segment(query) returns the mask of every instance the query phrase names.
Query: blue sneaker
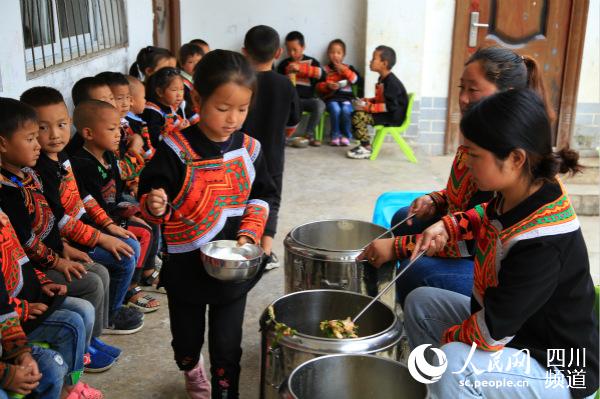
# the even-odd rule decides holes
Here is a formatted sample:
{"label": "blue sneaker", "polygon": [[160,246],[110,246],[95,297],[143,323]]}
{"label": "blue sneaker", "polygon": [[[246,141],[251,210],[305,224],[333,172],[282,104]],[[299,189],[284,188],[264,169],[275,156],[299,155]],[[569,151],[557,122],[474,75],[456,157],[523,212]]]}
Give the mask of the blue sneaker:
{"label": "blue sneaker", "polygon": [[115,363],[115,359],[109,355],[91,346],[87,348],[90,355],[90,363],[84,367],[86,372],[96,373],[105,371],[112,367]]}
{"label": "blue sneaker", "polygon": [[102,341],[97,337],[92,338],[90,346],[99,351],[103,352],[108,355],[112,357],[116,361],[120,356],[122,352],[119,348],[110,345]]}

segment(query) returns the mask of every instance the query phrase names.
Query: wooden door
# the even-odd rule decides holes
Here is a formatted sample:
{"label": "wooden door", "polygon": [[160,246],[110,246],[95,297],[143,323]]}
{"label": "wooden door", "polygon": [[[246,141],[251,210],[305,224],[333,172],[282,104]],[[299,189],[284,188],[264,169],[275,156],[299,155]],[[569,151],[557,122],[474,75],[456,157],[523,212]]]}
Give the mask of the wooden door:
{"label": "wooden door", "polygon": [[569,144],[571,138],[579,78],[589,0],[456,0],[456,7],[451,68],[445,148],[446,153],[454,153],[460,141],[459,127],[460,113],[458,102],[458,84],[465,63],[471,54],[479,47],[500,46],[509,48],[522,55],[529,55],[536,59],[541,68],[557,118],[553,128],[555,145],[561,148]]}
{"label": "wooden door", "polygon": [[153,0],[154,23],[153,30],[153,40],[155,46],[170,49],[175,55],[179,49],[181,41],[180,26],[180,5],[179,0]]}

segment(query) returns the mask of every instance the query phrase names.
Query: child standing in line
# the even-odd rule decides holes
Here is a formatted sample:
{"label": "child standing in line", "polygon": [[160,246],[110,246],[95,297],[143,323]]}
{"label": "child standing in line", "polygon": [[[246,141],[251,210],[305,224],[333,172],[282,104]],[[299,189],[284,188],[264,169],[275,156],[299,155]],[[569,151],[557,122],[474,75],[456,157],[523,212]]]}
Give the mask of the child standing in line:
{"label": "child standing in line", "polygon": [[322,68],[326,74],[325,81],[317,84],[317,89],[322,95],[326,102],[326,106],[330,116],[331,128],[331,140],[330,145],[335,146],[349,146],[352,135],[351,117],[353,110],[351,102],[354,96],[352,90],[352,86],[358,82],[359,76],[357,70],[352,66],[343,63],[346,52],[346,44],[340,39],[335,39],[329,43],[327,51],[330,63]]}
{"label": "child standing in line", "polygon": [[405,118],[408,105],[408,96],[404,86],[391,70],[396,62],[396,55],[394,50],[387,46],[378,46],[374,51],[369,65],[371,70],[380,74],[375,90],[375,98],[363,99],[364,105],[354,105],[355,112],[352,117],[352,125],[355,138],[360,141],[359,145],[346,153],[348,157],[354,159],[369,159],[372,152],[368,130],[368,125],[388,125],[397,126],[401,125]]}
{"label": "child standing in line", "polygon": [[272,251],[273,239],[276,232],[279,208],[281,200],[284,167],[285,143],[286,135],[291,136],[300,120],[301,113],[299,99],[296,91],[288,79],[272,70],[273,62],[281,56],[280,39],[278,33],[271,27],[260,25],[252,28],[246,33],[243,51],[250,63],[257,72],[257,94],[242,129],[247,134],[257,139],[261,144],[269,172],[277,190],[277,194],[270,205],[269,216],[261,243],[262,248],[270,258],[265,269],[269,270],[279,266],[278,258]]}
{"label": "child standing in line", "polygon": [[318,61],[314,58],[304,54],[305,46],[305,39],[301,32],[293,31],[286,36],[285,41],[286,49],[289,57],[283,60],[277,67],[277,72],[288,76],[295,86],[300,98],[301,112],[305,111],[310,113],[309,119],[306,130],[310,145],[315,146],[320,146],[321,142],[315,139],[315,131],[325,109],[325,103],[320,99],[315,96],[315,90],[317,83],[323,78],[323,72]]}
{"label": "child standing in line", "polygon": [[143,150],[143,156],[146,161],[152,158],[155,151],[155,149],[152,145],[147,125],[145,121],[141,118],[146,104],[145,92],[145,88],[143,84],[140,80],[132,76],[128,75],[127,78],[129,84],[131,96],[131,104],[130,111],[127,113],[126,118],[128,124],[134,134],[140,135],[143,141],[142,152]]}
{"label": "child standing in line", "polygon": [[144,121],[148,124],[148,128],[152,145],[156,148],[161,140],[174,129],[183,129],[189,126],[190,122],[186,119],[181,107],[184,100],[184,85],[182,76],[177,68],[166,67],[158,71],[150,77],[146,83],[146,92],[147,102],[142,117]]}
{"label": "child standing in line", "polygon": [[[181,131],[175,130],[161,142],[154,157],[145,168],[140,181],[141,209],[148,219],[162,223],[169,257],[161,271],[161,282],[167,290],[173,347],[177,364],[184,373],[187,391],[191,398],[206,398],[206,375],[199,360],[206,326],[205,313],[209,307],[209,339],[213,398],[238,398],[241,350],[242,328],[247,292],[256,284],[264,269],[263,263],[256,278],[244,283],[226,283],[210,277],[200,263],[200,247],[209,241],[224,239],[237,240],[239,244],[260,242],[268,215],[269,202],[276,193],[259,142],[238,130],[245,120],[256,86],[255,72],[241,54],[223,50],[214,50],[206,55],[196,67],[194,101],[198,103],[201,114],[200,122]],[[186,225],[177,216],[178,212],[195,221],[195,226]]]}
{"label": "child standing in line", "polygon": [[144,83],[147,78],[160,69],[166,67],[176,67],[177,61],[173,54],[168,49],[152,46],[147,46],[139,51],[135,62],[130,66],[129,75],[134,76]]}

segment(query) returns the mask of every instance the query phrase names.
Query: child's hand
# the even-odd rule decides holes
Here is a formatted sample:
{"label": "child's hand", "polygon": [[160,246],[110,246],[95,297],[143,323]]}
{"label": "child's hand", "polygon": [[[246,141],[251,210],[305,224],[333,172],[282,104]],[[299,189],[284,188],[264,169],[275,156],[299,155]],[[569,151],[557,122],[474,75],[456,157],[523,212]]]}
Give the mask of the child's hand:
{"label": "child's hand", "polygon": [[299,72],[300,68],[300,64],[297,62],[291,62],[293,63],[289,63],[287,67],[287,73],[295,73]]}
{"label": "child's hand", "polygon": [[168,197],[164,189],[154,189],[149,192],[146,201],[146,206],[149,212],[153,215],[157,217],[163,216],[166,213]]}
{"label": "child's hand", "polygon": [[330,90],[338,90],[339,88],[339,84],[336,82],[329,82],[328,81],[327,86]]}
{"label": "child's hand", "polygon": [[131,215],[129,218],[130,221],[135,222],[144,226],[148,228],[151,228],[148,223],[144,220],[136,216]]}
{"label": "child's hand", "polygon": [[15,364],[22,367],[30,369],[32,375],[41,377],[41,376],[37,362],[34,359],[30,352],[25,352],[15,358]]}
{"label": "child's hand", "polygon": [[[39,384],[42,375],[38,370],[35,374],[31,365],[27,367],[16,365],[15,368],[15,374],[13,378],[9,384],[5,387],[6,391],[13,392],[17,394],[23,395],[27,395],[31,393]],[[37,362],[36,367],[37,369]]]}
{"label": "child's hand", "polygon": [[111,253],[117,260],[121,261],[121,254],[129,258],[134,255],[134,251],[129,245],[117,238],[110,235],[105,234],[101,234],[98,244],[107,251]]}
{"label": "child's hand", "polygon": [[[427,220],[434,216],[437,210],[435,204],[432,199],[429,195],[424,195],[419,197],[412,202],[409,209],[408,214],[414,214],[418,219],[422,219]],[[413,225],[413,219],[409,219],[407,222],[408,227]]]}
{"label": "child's hand", "polygon": [[68,260],[76,261],[80,262],[89,263],[93,262],[91,258],[90,258],[88,254],[75,248],[71,246],[67,243],[63,241],[63,257]]}
{"label": "child's hand", "polygon": [[439,221],[426,229],[421,236],[418,237],[411,258],[411,260],[417,256],[419,252],[425,250],[428,256],[432,256],[443,249],[449,239],[449,235],[444,225],[443,221]]}
{"label": "child's hand", "polygon": [[109,225],[104,229],[113,236],[124,238],[129,238],[136,239],[135,235],[133,233],[126,229],[114,223]]}
{"label": "child's hand", "polygon": [[339,72],[339,73],[344,74],[348,68],[347,66],[341,63],[337,63],[339,64],[334,64],[335,69]]}
{"label": "child's hand", "polygon": [[41,291],[49,297],[53,297],[56,295],[62,296],[66,295],[67,291],[67,286],[65,285],[54,283],[49,283],[41,286]]}
{"label": "child's hand", "polygon": [[29,303],[29,319],[35,319],[46,311],[47,311],[48,307],[46,304],[40,303]]}
{"label": "child's hand", "polygon": [[9,224],[10,222],[9,218],[8,217],[5,213],[0,211],[0,226],[3,227]]}
{"label": "child's hand", "polygon": [[253,244],[255,243],[253,239],[248,236],[242,235],[238,237],[237,244],[239,246],[241,246],[247,243]]}
{"label": "child's hand", "polygon": [[134,134],[130,136],[130,137],[128,145],[128,150],[132,152],[141,156],[143,156],[144,151],[143,148],[144,143],[142,137],[138,134]]}
{"label": "child's hand", "polygon": [[83,275],[87,273],[84,266],[80,263],[69,260],[60,257],[55,267],[55,269],[63,273],[67,281],[70,282],[72,281],[71,274],[73,274],[76,278],[81,279]]}
{"label": "child's hand", "polygon": [[366,260],[373,266],[378,269],[381,265],[390,261],[394,260],[396,256],[394,248],[394,239],[392,238],[390,239],[379,239],[374,241],[365,248],[361,254],[357,258],[358,261]]}

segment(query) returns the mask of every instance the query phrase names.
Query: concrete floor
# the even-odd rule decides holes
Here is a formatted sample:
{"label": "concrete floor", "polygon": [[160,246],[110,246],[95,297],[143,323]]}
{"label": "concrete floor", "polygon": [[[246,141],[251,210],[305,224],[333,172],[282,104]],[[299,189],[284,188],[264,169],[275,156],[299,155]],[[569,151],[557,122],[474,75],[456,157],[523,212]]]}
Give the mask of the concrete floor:
{"label": "concrete floor", "polygon": [[[328,147],[301,149],[287,148],[283,199],[279,223],[279,234],[276,238],[274,250],[283,261],[283,238],[293,227],[306,222],[329,218],[350,218],[370,221],[376,199],[382,192],[398,190],[423,191],[441,188],[445,185],[452,157],[431,157],[419,156],[419,164],[408,163],[394,144],[386,143],[376,162],[345,159],[345,149]],[[130,336],[102,336],[106,341],[125,349],[122,357],[112,369],[102,374],[85,374],[84,381],[102,390],[106,398],[148,399],[157,398],[186,399],[182,376],[175,365],[170,344],[170,336],[166,296],[155,294],[162,302],[162,309],[146,316],[144,330]],[[260,338],[258,322],[259,316],[269,304],[283,294],[283,267],[267,273],[249,295],[244,327],[241,387],[241,398],[257,398],[259,390]],[[600,217],[582,217],[581,221],[590,254],[591,271],[597,285],[600,280]]]}

